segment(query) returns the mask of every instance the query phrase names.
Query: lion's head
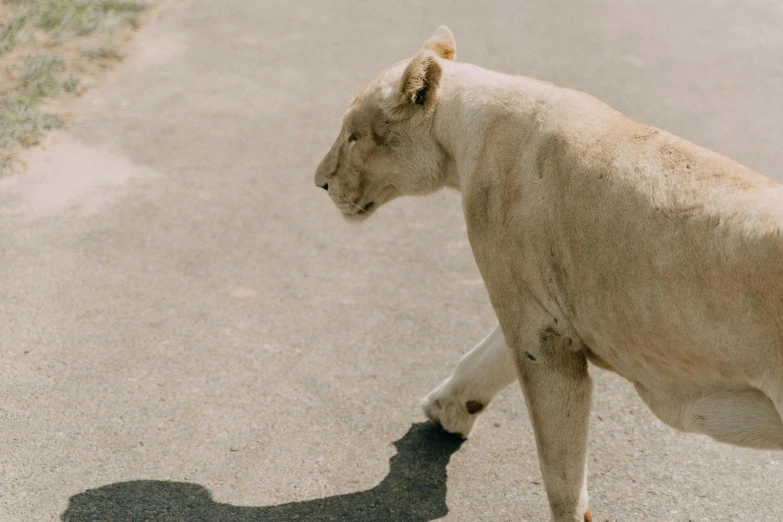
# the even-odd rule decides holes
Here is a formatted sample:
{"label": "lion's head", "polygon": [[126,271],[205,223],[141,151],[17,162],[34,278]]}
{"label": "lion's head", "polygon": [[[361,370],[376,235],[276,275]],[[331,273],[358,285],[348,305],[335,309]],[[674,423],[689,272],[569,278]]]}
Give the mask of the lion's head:
{"label": "lion's head", "polygon": [[349,106],[344,117],[341,131],[331,149],[318,166],[314,180],[316,185],[326,190],[339,210],[348,218],[363,220],[383,204],[399,196],[425,194],[441,188],[444,184],[446,155],[430,131],[437,104],[442,70],[439,60],[453,59],[456,52],[454,37],[448,28],[441,26],[412,59],[399,62],[383,72],[365,87]]}

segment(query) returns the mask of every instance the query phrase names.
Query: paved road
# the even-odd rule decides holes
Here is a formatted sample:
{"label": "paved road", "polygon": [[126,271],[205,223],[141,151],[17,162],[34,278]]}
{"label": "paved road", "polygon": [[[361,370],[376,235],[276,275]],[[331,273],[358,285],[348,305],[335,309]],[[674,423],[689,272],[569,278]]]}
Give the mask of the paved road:
{"label": "paved road", "polygon": [[[141,30],[133,56],[74,108],[80,123],[26,154],[30,172],[0,181],[0,521],[90,521],[429,520],[470,521],[547,520],[548,515],[529,423],[518,388],[507,390],[484,416],[472,439],[461,445],[425,425],[416,402],[448,373],[455,360],[493,327],[493,316],[469,250],[456,192],[394,202],[362,227],[346,225],[310,177],[338,129],[340,114],[353,93],[387,64],[413,54],[439,23],[449,24],[457,36],[460,59],[505,71],[527,74],[591,92],[627,114],[711,147],[782,181],[783,8],[779,2],[704,2],[510,1],[457,6],[450,2],[365,2],[189,0]],[[783,520],[783,454],[739,449],[672,432],[648,413],[627,382],[597,369],[589,454],[591,502],[597,521]]]}

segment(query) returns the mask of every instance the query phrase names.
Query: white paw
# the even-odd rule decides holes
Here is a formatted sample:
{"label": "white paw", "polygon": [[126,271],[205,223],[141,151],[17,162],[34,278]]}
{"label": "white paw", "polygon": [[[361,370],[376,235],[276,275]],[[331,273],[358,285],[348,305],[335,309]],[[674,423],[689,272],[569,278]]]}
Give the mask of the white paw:
{"label": "white paw", "polygon": [[448,378],[422,400],[422,407],[425,414],[429,419],[442,427],[447,431],[468,438],[479,415],[486,407],[489,401],[483,401],[475,397],[469,397],[464,386],[454,384],[453,378]]}

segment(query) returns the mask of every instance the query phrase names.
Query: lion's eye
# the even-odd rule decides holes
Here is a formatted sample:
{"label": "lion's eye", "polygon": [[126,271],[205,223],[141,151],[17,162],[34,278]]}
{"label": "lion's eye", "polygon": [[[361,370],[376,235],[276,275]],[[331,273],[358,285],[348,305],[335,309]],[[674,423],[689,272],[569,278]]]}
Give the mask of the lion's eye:
{"label": "lion's eye", "polygon": [[348,138],[348,142],[351,143],[355,142],[358,138],[356,134],[355,133],[351,133]]}

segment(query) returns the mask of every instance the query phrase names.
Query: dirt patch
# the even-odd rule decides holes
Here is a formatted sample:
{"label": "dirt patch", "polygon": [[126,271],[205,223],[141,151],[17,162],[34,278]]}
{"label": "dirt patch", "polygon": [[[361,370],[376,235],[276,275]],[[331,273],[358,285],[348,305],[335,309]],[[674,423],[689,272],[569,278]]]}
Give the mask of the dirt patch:
{"label": "dirt patch", "polygon": [[53,109],[53,102],[80,95],[93,85],[124,56],[124,49],[134,30],[138,28],[153,9],[161,4],[163,0],[6,0],[0,4],[0,175],[12,171],[23,170],[26,166],[16,159],[16,154],[21,148],[36,144],[47,131],[62,127],[69,122],[68,115]]}

